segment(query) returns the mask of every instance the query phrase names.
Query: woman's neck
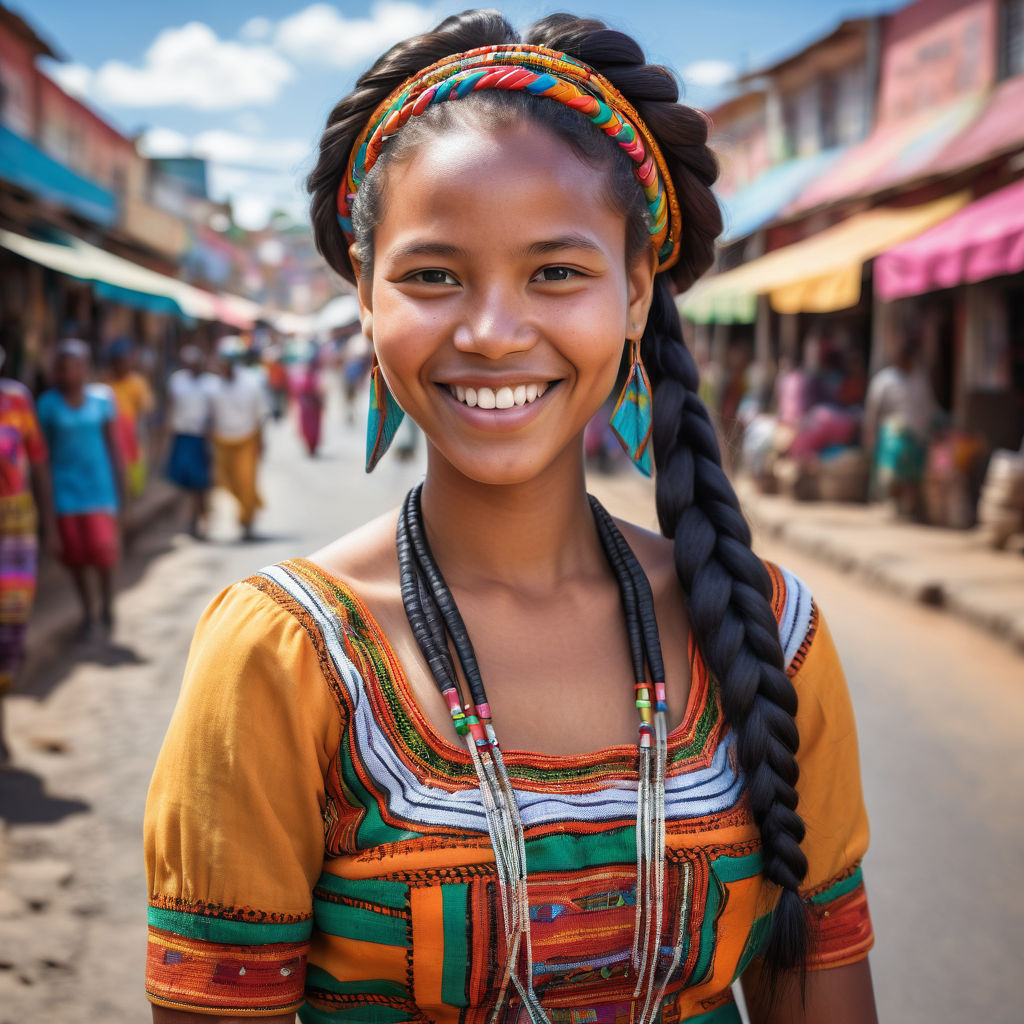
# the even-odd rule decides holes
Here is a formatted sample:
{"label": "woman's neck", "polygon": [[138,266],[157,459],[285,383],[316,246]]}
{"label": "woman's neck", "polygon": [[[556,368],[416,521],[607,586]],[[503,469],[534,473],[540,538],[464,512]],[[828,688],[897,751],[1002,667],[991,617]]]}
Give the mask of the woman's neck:
{"label": "woman's neck", "polygon": [[533,590],[550,593],[551,587],[572,576],[589,575],[605,562],[587,499],[581,452],[569,451],[541,475],[520,485],[484,485],[463,476],[431,447],[422,497],[423,517],[432,551],[448,582],[469,588],[498,583],[527,593]]}

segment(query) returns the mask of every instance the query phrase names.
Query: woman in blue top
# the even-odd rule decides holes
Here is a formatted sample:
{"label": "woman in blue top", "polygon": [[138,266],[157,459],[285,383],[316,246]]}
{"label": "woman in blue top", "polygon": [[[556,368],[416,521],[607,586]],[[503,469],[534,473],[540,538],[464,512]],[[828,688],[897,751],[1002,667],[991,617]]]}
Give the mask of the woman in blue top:
{"label": "woman in blue top", "polygon": [[54,387],[43,394],[38,401],[38,417],[50,452],[54,497],[62,560],[70,570],[81,603],[83,615],[80,636],[86,640],[94,626],[93,599],[88,576],[91,569],[98,576],[100,595],[100,620],[107,630],[112,626],[112,575],[119,553],[118,509],[122,506],[122,474],[113,431],[117,413],[112,394],[107,386],[87,384],[91,357],[86,343],[72,338],[59,344],[54,365]]}

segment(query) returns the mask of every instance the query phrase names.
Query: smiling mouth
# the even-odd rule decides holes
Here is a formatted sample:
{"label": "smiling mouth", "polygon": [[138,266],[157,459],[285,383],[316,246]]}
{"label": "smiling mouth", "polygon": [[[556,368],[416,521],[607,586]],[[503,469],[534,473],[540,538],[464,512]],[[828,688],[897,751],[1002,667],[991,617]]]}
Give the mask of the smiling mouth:
{"label": "smiling mouth", "polygon": [[544,395],[551,385],[547,383],[530,383],[511,386],[505,386],[495,389],[484,387],[475,388],[458,385],[447,385],[447,389],[457,401],[467,406],[489,410],[494,409],[503,410],[531,404]]}

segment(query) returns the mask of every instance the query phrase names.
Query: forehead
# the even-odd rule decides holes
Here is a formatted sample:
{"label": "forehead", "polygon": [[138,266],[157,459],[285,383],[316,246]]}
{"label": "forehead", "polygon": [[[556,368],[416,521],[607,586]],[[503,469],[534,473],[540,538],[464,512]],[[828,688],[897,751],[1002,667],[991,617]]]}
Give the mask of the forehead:
{"label": "forehead", "polygon": [[432,135],[387,168],[385,212],[377,233],[378,245],[412,228],[473,234],[494,239],[536,233],[539,228],[587,229],[597,234],[611,233],[613,242],[624,240],[625,216],[609,202],[608,169],[586,163],[568,144],[545,128],[528,122],[497,127],[466,123],[442,134]]}

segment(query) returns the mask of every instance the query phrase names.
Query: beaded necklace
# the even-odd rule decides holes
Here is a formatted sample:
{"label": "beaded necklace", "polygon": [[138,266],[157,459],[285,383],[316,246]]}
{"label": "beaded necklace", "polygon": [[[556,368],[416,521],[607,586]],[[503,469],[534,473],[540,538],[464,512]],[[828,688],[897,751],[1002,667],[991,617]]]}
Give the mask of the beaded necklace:
{"label": "beaded necklace", "polygon": [[[497,1022],[511,984],[518,994],[532,1024],[549,1024],[549,1019],[534,991],[524,827],[493,725],[489,704],[471,641],[453,597],[432,555],[423,525],[420,484],[408,494],[399,517],[396,540],[403,602],[413,635],[448,706],[457,732],[463,737],[478,778],[488,830],[495,855],[507,956],[490,1024]],[[593,496],[588,497],[602,547],[617,580],[625,616],[635,682],[635,701],[639,716],[636,840],[637,858],[636,912],[631,957],[635,979],[633,1002],[641,1008],[636,1024],[649,1024],[655,1019],[678,955],[659,980],[660,943],[664,914],[665,837],[665,783],[667,752],[665,677],[651,588],[643,569],[609,514]],[[454,649],[470,694],[467,702],[448,642]]]}

